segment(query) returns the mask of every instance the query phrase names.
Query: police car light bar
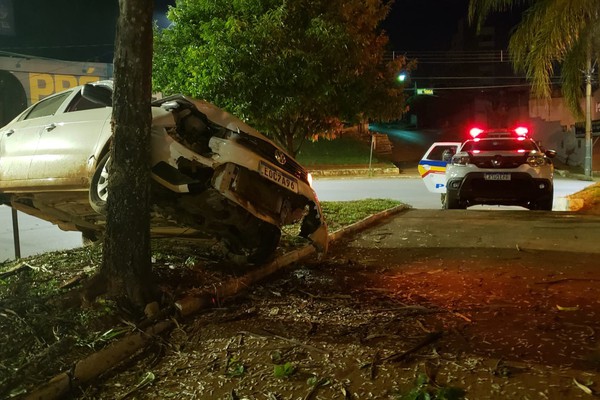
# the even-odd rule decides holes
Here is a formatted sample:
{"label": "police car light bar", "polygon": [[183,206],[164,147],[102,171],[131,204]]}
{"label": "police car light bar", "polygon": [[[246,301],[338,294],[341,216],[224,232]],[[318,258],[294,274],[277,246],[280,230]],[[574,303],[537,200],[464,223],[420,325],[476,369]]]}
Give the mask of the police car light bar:
{"label": "police car light bar", "polygon": [[520,126],[516,128],[515,127],[514,132],[519,136],[523,136],[521,137],[527,136],[528,132],[528,128],[521,126]]}
{"label": "police car light bar", "polygon": [[484,130],[480,128],[476,127],[472,127],[469,132],[472,138],[476,138],[478,136],[482,133],[484,132]]}

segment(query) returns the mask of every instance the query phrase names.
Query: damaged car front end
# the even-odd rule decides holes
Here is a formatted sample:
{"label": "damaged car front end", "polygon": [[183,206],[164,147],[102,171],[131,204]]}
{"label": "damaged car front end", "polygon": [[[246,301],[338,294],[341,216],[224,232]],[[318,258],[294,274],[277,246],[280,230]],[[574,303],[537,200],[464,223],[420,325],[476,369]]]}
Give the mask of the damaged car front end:
{"label": "damaged car front end", "polygon": [[[292,157],[273,142],[239,119],[208,102],[180,95],[176,95],[153,101],[152,106],[153,118],[151,136],[151,171],[153,179],[153,214],[218,238],[224,243],[228,257],[239,263],[262,263],[275,251],[279,242],[282,226],[300,224],[299,235],[310,240],[320,254],[326,253],[328,244],[328,231],[317,196],[311,185],[308,172]],[[107,195],[105,183],[109,176],[109,153],[99,162],[90,187],[90,205],[102,214]],[[106,86],[87,84],[82,89],[83,95],[94,101],[106,101]]]}

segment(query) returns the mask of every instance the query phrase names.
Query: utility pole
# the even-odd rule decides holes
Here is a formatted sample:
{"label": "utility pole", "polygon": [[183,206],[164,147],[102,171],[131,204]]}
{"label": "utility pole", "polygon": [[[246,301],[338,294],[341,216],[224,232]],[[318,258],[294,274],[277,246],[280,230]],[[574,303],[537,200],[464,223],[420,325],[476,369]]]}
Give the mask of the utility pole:
{"label": "utility pole", "polygon": [[592,132],[591,113],[592,109],[591,105],[592,83],[592,72],[591,49],[591,40],[588,46],[585,75],[586,85],[585,117],[585,147],[584,170],[584,176],[590,179],[592,178]]}

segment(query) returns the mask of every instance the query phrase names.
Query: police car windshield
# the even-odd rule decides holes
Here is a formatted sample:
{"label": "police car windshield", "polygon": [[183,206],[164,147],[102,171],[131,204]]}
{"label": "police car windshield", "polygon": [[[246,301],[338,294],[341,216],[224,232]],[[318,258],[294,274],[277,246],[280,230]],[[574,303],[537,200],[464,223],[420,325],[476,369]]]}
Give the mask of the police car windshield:
{"label": "police car windshield", "polygon": [[476,150],[481,151],[511,151],[526,150],[524,151],[538,150],[536,144],[531,140],[517,140],[513,138],[496,138],[492,139],[469,140],[463,145],[462,150],[463,151],[471,152]]}

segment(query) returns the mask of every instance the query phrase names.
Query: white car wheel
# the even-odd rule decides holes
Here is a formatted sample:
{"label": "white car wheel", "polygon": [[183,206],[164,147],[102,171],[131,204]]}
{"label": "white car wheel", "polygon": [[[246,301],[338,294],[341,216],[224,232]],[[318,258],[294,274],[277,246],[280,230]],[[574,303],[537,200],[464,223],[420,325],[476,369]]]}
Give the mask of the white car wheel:
{"label": "white car wheel", "polygon": [[97,212],[103,214],[105,213],[107,199],[108,197],[108,184],[110,161],[110,155],[108,152],[98,164],[97,168],[92,178],[89,194],[90,206]]}

